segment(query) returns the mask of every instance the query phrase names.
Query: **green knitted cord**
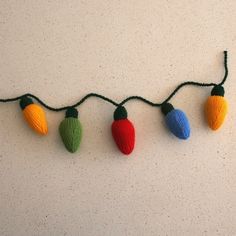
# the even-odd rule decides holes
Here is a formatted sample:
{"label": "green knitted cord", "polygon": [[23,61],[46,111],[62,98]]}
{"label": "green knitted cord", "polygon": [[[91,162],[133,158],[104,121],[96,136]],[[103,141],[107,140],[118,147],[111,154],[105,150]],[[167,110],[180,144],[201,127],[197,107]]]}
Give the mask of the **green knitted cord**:
{"label": "green knitted cord", "polygon": [[59,130],[60,135],[65,146],[68,151],[72,153],[76,152],[78,149],[81,141],[82,135],[82,127],[80,122],[77,118],[69,117],[67,118],[66,118],[60,123]]}

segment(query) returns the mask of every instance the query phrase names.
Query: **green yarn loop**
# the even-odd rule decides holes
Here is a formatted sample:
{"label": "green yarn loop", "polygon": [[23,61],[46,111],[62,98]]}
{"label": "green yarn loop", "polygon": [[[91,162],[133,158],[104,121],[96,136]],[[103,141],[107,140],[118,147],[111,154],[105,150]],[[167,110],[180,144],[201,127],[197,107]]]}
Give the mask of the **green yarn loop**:
{"label": "green yarn loop", "polygon": [[70,118],[65,118],[60,124],[59,128],[59,132],[63,142],[67,150],[72,153],[76,152],[78,149],[81,141],[82,135],[82,127],[80,122],[77,118],[69,117]]}

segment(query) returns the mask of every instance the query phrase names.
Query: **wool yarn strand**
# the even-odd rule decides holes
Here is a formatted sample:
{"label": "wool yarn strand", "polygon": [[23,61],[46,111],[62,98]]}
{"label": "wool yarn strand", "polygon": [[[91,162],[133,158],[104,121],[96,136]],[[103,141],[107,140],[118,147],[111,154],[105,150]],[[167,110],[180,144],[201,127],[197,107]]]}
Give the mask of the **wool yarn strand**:
{"label": "wool yarn strand", "polygon": [[187,81],[182,83],[178,85],[168,97],[161,102],[160,103],[156,103],[149,100],[141,96],[129,96],[119,103],[107,97],[97,93],[90,93],[86,95],[82,98],[76,103],[72,105],[65,106],[57,108],[51,106],[47,104],[42,100],[38,97],[33,94],[28,93],[12,98],[0,98],[0,102],[4,103],[13,102],[21,99],[24,97],[29,97],[35,99],[36,101],[47,109],[56,112],[58,112],[66,110],[72,107],[77,107],[84,103],[88,98],[94,97],[99,98],[117,107],[120,106],[124,105],[126,103],[131,100],[138,100],[143,102],[153,107],[160,107],[165,103],[166,103],[171,100],[172,97],[182,88],[189,85],[199,87],[210,87],[218,85],[223,85],[227,79],[228,75],[228,68],[227,64],[228,58],[227,51],[224,51],[224,65],[225,73],[223,78],[221,82],[217,84],[215,83],[203,83],[192,81]]}

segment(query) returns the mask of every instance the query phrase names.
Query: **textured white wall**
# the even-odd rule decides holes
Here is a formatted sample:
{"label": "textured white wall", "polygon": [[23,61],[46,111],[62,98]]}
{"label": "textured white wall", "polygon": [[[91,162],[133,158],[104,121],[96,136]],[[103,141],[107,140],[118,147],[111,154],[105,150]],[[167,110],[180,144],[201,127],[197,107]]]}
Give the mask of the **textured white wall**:
{"label": "textured white wall", "polygon": [[130,119],[135,124],[137,140],[135,150],[128,159],[120,154],[113,142],[110,130],[114,107],[107,103],[93,98],[87,101],[79,108],[80,118],[84,131],[80,151],[74,155],[68,153],[62,145],[58,132],[58,125],[64,117],[64,112],[59,113],[47,112],[49,127],[49,135],[43,138],[36,135],[25,124],[18,103],[0,104],[0,235],[86,235],[98,236],[145,235],[236,235],[236,113],[235,109],[236,71],[236,2],[216,0],[200,1],[125,0],[23,1],[0,1],[0,97],[12,97],[28,92],[35,94],[52,106],[70,105],[89,92],[98,92],[119,101],[130,95],[138,94],[157,102],[162,100],[180,83],[187,80],[193,80],[201,82],[219,82],[224,75],[222,50],[229,49],[229,79],[225,85],[226,94],[230,107],[229,114],[221,130],[214,133],[207,128],[203,116],[203,104],[210,92],[210,88],[185,87],[171,101],[175,106],[184,110],[190,119],[192,131],[191,137],[187,142],[177,140],[166,130],[160,110],[148,106],[140,102],[131,101],[126,106]]}

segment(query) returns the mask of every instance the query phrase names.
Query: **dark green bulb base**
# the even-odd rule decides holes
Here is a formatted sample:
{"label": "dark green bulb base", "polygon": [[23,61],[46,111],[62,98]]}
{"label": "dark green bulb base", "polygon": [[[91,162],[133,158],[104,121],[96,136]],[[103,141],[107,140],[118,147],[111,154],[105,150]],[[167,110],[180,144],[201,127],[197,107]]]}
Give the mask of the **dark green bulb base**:
{"label": "dark green bulb base", "polygon": [[215,85],[212,90],[211,93],[212,96],[222,96],[223,97],[225,92],[223,87],[220,85]]}
{"label": "dark green bulb base", "polygon": [[162,103],[161,110],[164,115],[166,115],[175,108],[173,106],[171,103],[164,103],[163,105]]}
{"label": "dark green bulb base", "polygon": [[33,100],[30,98],[26,96],[25,96],[21,98],[20,102],[20,106],[22,110],[24,110],[26,106],[31,105],[29,104],[33,104]]}
{"label": "dark green bulb base", "polygon": [[76,108],[72,107],[71,107],[67,109],[66,112],[65,118],[73,117],[74,118],[78,118],[78,112]]}
{"label": "dark green bulb base", "polygon": [[114,116],[113,114],[114,120],[127,119],[127,109],[126,111],[125,107],[121,106],[118,106],[114,112]]}

